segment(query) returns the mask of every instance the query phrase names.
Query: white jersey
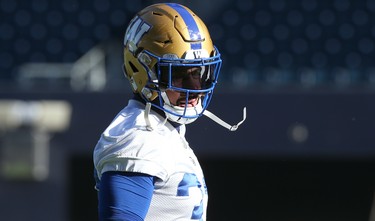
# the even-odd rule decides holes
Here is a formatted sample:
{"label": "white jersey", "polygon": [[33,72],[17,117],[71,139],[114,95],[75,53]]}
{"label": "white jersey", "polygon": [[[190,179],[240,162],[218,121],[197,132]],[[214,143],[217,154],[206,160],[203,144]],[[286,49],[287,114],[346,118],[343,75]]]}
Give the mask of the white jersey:
{"label": "white jersey", "polygon": [[94,151],[94,163],[100,179],[101,174],[107,171],[126,171],[143,173],[158,177],[160,179],[156,179],[153,197],[145,221],[175,221],[206,220],[206,212],[208,196],[203,174],[202,170],[196,157],[185,138],[185,125],[181,125],[179,131],[175,128],[161,116],[155,112],[151,110],[149,117],[153,130],[147,130],[144,115],[145,104],[135,100],[130,100],[128,106],[121,111],[103,133]]}

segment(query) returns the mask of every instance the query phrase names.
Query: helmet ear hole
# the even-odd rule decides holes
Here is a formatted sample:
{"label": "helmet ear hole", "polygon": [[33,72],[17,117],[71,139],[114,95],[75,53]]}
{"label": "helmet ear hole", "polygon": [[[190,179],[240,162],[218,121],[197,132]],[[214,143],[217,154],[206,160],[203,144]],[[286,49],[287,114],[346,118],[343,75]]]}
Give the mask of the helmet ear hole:
{"label": "helmet ear hole", "polygon": [[131,68],[134,73],[138,72],[138,70],[132,62],[129,62],[129,64]]}

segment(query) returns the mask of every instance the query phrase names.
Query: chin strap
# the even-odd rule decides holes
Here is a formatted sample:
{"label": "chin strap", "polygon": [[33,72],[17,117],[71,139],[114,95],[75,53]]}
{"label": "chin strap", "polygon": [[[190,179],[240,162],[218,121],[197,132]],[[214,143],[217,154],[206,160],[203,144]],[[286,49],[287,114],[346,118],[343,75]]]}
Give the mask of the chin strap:
{"label": "chin strap", "polygon": [[[147,102],[145,108],[144,114],[144,118],[146,123],[146,129],[149,131],[153,131],[154,128],[152,126],[150,121],[149,116],[151,110],[151,106],[152,106],[150,102]],[[160,123],[156,126],[159,126],[166,123],[168,119],[166,117],[163,122]]]}
{"label": "chin strap", "polygon": [[[231,131],[236,131],[241,124],[246,120],[246,107],[244,107],[243,110],[243,119],[235,125],[231,125],[227,123],[221,119],[211,112],[207,110],[204,111],[203,114],[204,115],[217,123]],[[153,129],[153,128],[149,119],[149,115],[151,108],[151,103],[147,102],[146,105],[145,109],[144,116],[146,122],[146,126],[147,130],[152,131]],[[162,123],[164,123],[167,121],[167,117],[164,122]]]}
{"label": "chin strap", "polygon": [[243,110],[243,119],[235,125],[231,125],[227,123],[221,119],[211,112],[207,110],[204,111],[203,114],[204,115],[222,126],[230,130],[231,131],[236,131],[241,124],[246,120],[246,107],[244,107]]}
{"label": "chin strap", "polygon": [[153,126],[152,128],[149,118],[149,114],[151,109],[151,103],[149,102],[147,102],[145,108],[144,116],[146,123],[146,128],[148,131],[152,131],[153,130]]}

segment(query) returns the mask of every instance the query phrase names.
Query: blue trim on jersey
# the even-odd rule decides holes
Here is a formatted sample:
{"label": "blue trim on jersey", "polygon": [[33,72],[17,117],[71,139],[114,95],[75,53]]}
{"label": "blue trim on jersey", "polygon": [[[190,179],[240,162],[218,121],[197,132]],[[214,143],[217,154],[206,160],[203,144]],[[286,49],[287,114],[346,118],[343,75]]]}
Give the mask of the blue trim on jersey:
{"label": "blue trim on jersey", "polygon": [[138,173],[115,171],[103,173],[100,182],[98,195],[99,205],[99,221],[110,220],[122,220],[143,221],[145,218],[151,202],[154,188],[154,177],[149,175]]}
{"label": "blue trim on jersey", "polygon": [[[192,16],[185,8],[178,4],[174,3],[167,3],[167,5],[171,7],[179,13],[187,26],[189,31],[190,39],[195,40],[202,40],[201,37],[200,31],[195,20]],[[200,43],[191,43],[191,49],[194,50],[202,49],[202,44]],[[198,39],[196,38],[199,37]]]}

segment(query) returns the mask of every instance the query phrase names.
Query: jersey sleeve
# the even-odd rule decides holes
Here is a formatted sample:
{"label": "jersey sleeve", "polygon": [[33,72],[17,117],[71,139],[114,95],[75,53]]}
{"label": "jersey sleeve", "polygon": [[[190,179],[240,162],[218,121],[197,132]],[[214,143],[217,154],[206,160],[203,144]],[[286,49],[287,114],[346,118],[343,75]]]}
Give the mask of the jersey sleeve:
{"label": "jersey sleeve", "polygon": [[102,155],[96,164],[99,176],[106,171],[122,171],[142,173],[157,177],[165,181],[169,175],[169,170],[174,167],[174,161],[172,153],[170,149],[172,141],[157,131],[150,131],[138,129],[134,129],[126,135],[126,137],[121,140],[117,140],[113,142],[104,137],[102,137],[98,145],[102,145],[101,155]]}
{"label": "jersey sleeve", "polygon": [[150,123],[155,126],[153,130],[148,130],[145,122],[144,113],[144,109],[137,107],[128,106],[115,117],[115,118],[102,134],[94,150],[94,164],[100,178],[103,173],[107,171],[122,171],[142,173],[157,177],[162,180],[166,180],[175,166],[175,161],[173,152],[176,146],[181,145],[181,139],[176,130],[170,124],[165,124],[164,119],[155,114],[149,116]]}

